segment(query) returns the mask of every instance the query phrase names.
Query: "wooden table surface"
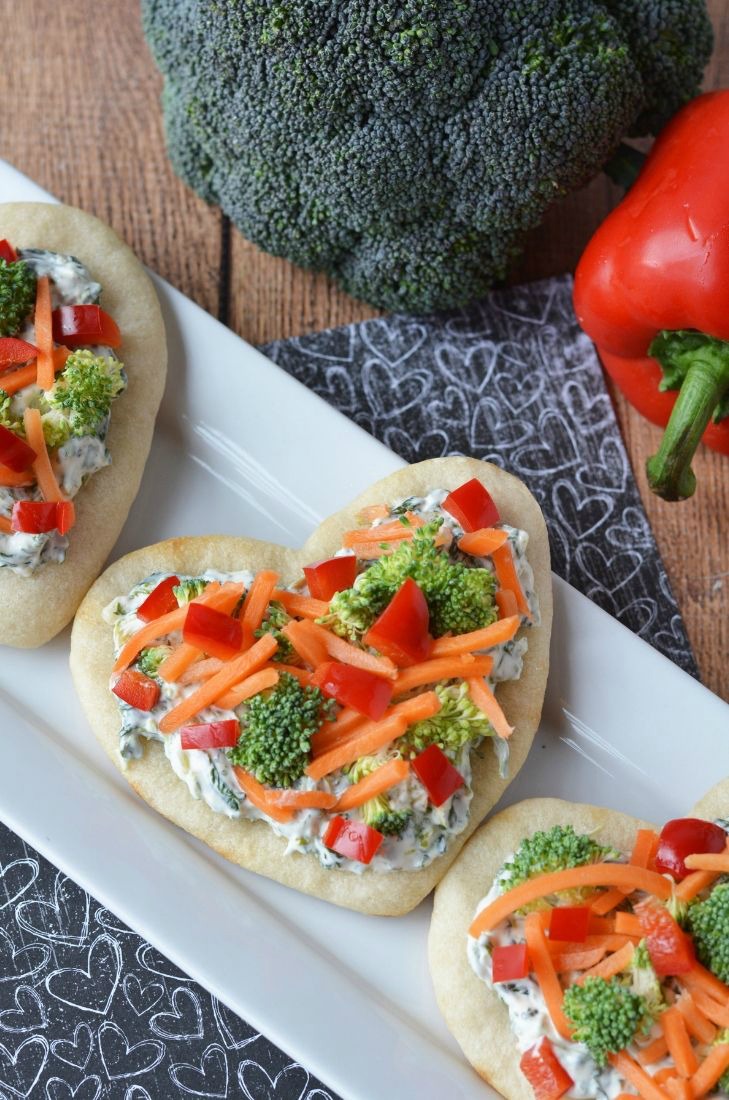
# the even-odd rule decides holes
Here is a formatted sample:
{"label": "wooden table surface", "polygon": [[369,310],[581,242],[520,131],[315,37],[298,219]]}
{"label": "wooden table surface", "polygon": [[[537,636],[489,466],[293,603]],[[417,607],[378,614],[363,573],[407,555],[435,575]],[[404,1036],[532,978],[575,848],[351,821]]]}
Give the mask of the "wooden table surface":
{"label": "wooden table surface", "polygon": [[[80,206],[110,223],[150,267],[254,344],[363,319],[375,313],[371,308],[346,296],[324,277],[302,271],[283,260],[267,256],[241,237],[217,211],[206,206],[175,177],[165,155],[159,97],[161,82],[142,37],[137,3],[127,0],[74,0],[73,4],[49,0],[0,0],[0,10],[12,61],[0,74],[0,155],[65,202]],[[693,500],[669,505],[647,493],[643,469],[646,457],[655,451],[660,433],[615,396],[618,417],[641,492],[695,651],[705,685],[729,699],[729,459],[703,449],[693,464],[700,485]],[[583,245],[620,195],[605,178],[598,178],[585,190],[562,201],[530,238],[515,280],[529,280],[573,269]],[[729,8],[724,0],[708,0],[717,36],[715,51],[704,82],[707,89],[729,84]]]}

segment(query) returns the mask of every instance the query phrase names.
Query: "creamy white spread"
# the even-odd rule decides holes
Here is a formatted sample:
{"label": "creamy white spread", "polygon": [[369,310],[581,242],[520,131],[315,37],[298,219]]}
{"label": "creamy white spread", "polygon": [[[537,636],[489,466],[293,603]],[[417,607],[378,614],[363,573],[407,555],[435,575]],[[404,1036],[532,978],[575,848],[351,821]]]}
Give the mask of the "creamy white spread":
{"label": "creamy white spread", "polygon": [[[39,249],[20,249],[17,256],[33,269],[37,277],[50,276],[52,306],[97,304],[101,293],[101,286],[92,279],[84,265],[74,257]],[[57,450],[54,464],[60,487],[69,499],[75,496],[87,478],[111,463],[111,457],[105,443],[108,427],[108,420],[99,425],[98,434],[91,436],[73,436]],[[40,534],[17,532],[9,534],[0,532],[0,566],[27,577],[45,562],[63,562],[69,549],[69,538],[52,531]],[[43,500],[37,485],[27,487],[0,488],[0,514],[10,517],[14,502],[21,500]],[[35,404],[42,390],[34,383],[13,395],[10,407],[15,417],[21,419],[25,408]],[[31,343],[35,341],[34,325],[29,322],[18,336]],[[88,349],[99,355],[116,359],[113,349],[88,345]]]}
{"label": "creamy white spread", "polygon": [[[157,727],[164,714],[198,686],[162,682],[159,703],[149,712],[138,711],[121,702],[120,753],[125,760],[141,757],[143,749],[140,737],[160,741],[176,775],[186,784],[193,798],[202,798],[211,809],[232,818],[264,819],[276,833],[287,838],[289,852],[314,853],[325,867],[338,866],[359,874],[366,869],[361,862],[343,858],[325,846],[322,839],[331,816],[319,810],[301,810],[287,823],[276,822],[252,805],[239,785],[225,750],[183,750],[179,734],[161,735]],[[481,741],[464,745],[453,762],[465,780],[463,786],[440,807],[432,806],[426,790],[414,774],[387,793],[393,811],[412,810],[412,817],[401,836],[386,836],[368,867],[375,872],[420,869],[445,852],[452,838],[462,832],[468,823],[472,795],[471,751],[484,751]],[[143,624],[135,612],[151,590],[168,574],[159,573],[148,578],[129,593],[112,601],[103,615],[114,627],[116,652]],[[489,684],[520,677],[527,640],[522,639],[489,649],[495,661]],[[531,567],[526,559],[527,533],[507,526],[518,574],[535,623],[540,620]],[[424,498],[409,498],[408,509],[427,518],[442,517],[457,538],[463,532],[441,506],[446,490],[435,490]],[[303,776],[295,785],[296,790],[320,789],[339,795],[352,783],[341,769],[317,782]],[[254,575],[246,572],[227,574],[208,571],[200,576],[207,581],[234,581],[249,587]],[[502,775],[507,773],[509,743],[495,736],[490,738]],[[205,722],[240,716],[217,707],[201,712],[195,720]],[[489,559],[468,559],[470,565],[489,568]],[[306,585],[296,585],[296,592],[307,594]],[[168,639],[174,645],[181,640],[180,633]],[[404,504],[394,504],[391,516]],[[386,761],[390,750],[378,754]]]}

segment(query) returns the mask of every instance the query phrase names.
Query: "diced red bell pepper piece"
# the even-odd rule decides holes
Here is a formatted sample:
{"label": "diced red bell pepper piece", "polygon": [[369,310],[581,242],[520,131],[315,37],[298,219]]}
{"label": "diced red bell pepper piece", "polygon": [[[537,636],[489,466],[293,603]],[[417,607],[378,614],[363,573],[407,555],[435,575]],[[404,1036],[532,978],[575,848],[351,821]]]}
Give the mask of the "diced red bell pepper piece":
{"label": "diced red bell pepper piece", "polygon": [[495,984],[523,979],[529,975],[529,960],[527,944],[523,943],[504,946],[498,946],[494,947],[491,958],[492,968],[492,982]]}
{"label": "diced red bell pepper piece", "polygon": [[97,305],[70,305],[59,307],[53,311],[52,318],[54,340],[69,347],[77,347],[83,345],[101,345],[113,348],[120,347],[122,337],[118,326],[111,316]]}
{"label": "diced red bell pepper piece", "polygon": [[647,950],[657,975],[662,976],[683,974],[692,970],[696,964],[695,952],[690,938],[681,928],[665,907],[660,902],[647,900],[636,905],[634,911],[637,916],[646,941]]}
{"label": "diced red bell pepper piece", "polygon": [[393,682],[366,670],[334,661],[319,665],[311,678],[311,683],[343,706],[349,707],[374,720],[380,720],[392,698],[394,687]]}
{"label": "diced red bell pepper piece", "polygon": [[551,940],[578,942],[583,943],[587,938],[591,915],[591,911],[587,906],[575,907],[565,906],[552,909],[550,916],[549,929],[549,936]]}
{"label": "diced red bell pepper piece", "polygon": [[544,1035],[521,1056],[520,1069],[533,1089],[536,1100],[557,1100],[574,1085],[573,1080],[556,1057],[551,1041]]}
{"label": "diced red bell pepper piece", "polygon": [[0,242],[0,258],[4,260],[8,263],[14,263],[17,259],[17,254],[14,248],[7,239],[2,239]]}
{"label": "diced red bell pepper piece", "polygon": [[181,748],[186,749],[204,749],[233,747],[237,744],[240,734],[240,722],[236,719],[229,719],[211,723],[202,723],[185,726],[181,728]]}
{"label": "diced red bell pepper piece", "polygon": [[150,622],[178,608],[178,601],[173,591],[174,587],[180,584],[179,576],[173,575],[159,582],[140,605],[136,612],[137,616],[145,622]]}
{"label": "diced red bell pepper piece", "polygon": [[432,744],[415,758],[411,764],[412,769],[426,789],[433,805],[440,806],[457,790],[464,784],[464,778],[443,752],[438,745]]}
{"label": "diced red bell pepper piece", "polygon": [[73,501],[69,500],[56,502],[56,525],[57,529],[61,535],[65,535],[75,525],[75,507]]}
{"label": "diced red bell pepper piece", "polygon": [[57,529],[57,508],[55,502],[30,501],[15,501],[12,512],[11,523],[12,531],[34,534],[45,533]]}
{"label": "diced red bell pepper piece", "polygon": [[471,532],[482,528],[491,527],[501,522],[498,509],[490,494],[478,479],[474,478],[449,493],[443,502],[442,508],[449,512],[458,522],[465,532]]}
{"label": "diced red bell pepper piece", "polygon": [[670,873],[678,882],[691,873],[684,861],[686,856],[699,853],[721,853],[727,845],[727,833],[719,826],[704,820],[692,818],[682,818],[668,821],[661,830],[658,847],[654,862],[656,870],[661,874]]}
{"label": "diced red bell pepper piece", "polygon": [[213,608],[193,602],[189,604],[183,627],[183,640],[210,655],[226,661],[240,651],[243,637],[241,621]]}
{"label": "diced red bell pepper piece", "polygon": [[332,819],[323,837],[323,842],[326,847],[349,859],[369,864],[381,845],[384,838],[383,834],[367,825],[362,821],[351,820],[339,815]]}
{"label": "diced red bell pepper piece", "polygon": [[357,560],[354,554],[336,556],[306,565],[303,570],[311,596],[317,599],[328,601],[339,591],[352,587],[357,573]]}
{"label": "diced red bell pepper piece", "polygon": [[433,642],[429,632],[429,610],[424,594],[412,578],[407,578],[390,602],[363,637],[365,644],[374,648],[402,667],[421,662],[429,657]]}
{"label": "diced red bell pepper piece", "polygon": [[36,457],[36,452],[19,436],[4,426],[0,424],[0,462],[15,472],[22,473],[31,467]]}
{"label": "diced red bell pepper piece", "polygon": [[111,687],[111,691],[120,699],[136,709],[147,712],[153,709],[159,699],[160,693],[160,686],[157,682],[136,669],[131,668],[125,670]]}
{"label": "diced red bell pepper piece", "polygon": [[20,364],[25,363],[37,357],[38,351],[36,347],[30,343],[17,337],[2,337],[0,340],[0,366],[6,366],[10,364]]}

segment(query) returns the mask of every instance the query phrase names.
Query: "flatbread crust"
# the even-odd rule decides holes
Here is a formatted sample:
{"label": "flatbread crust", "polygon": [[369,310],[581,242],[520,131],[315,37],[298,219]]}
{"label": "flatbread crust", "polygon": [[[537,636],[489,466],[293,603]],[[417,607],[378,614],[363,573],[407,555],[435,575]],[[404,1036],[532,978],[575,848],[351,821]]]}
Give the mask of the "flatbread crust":
{"label": "flatbread crust", "polygon": [[[300,575],[302,564],[330,556],[341,544],[341,533],[355,525],[358,513],[364,505],[424,494],[436,487],[453,488],[473,477],[480,478],[492,494],[504,520],[529,532],[528,558],[533,568],[542,624],[528,629],[529,647],[520,681],[500,685],[497,692],[508,717],[516,727],[511,746],[510,779],[521,769],[538,726],[546,683],[552,610],[551,581],[547,534],[540,508],[522,482],[494,466],[466,458],[430,460],[398,471],[371,487],[344,510],[324,522],[298,552],[247,538],[207,537],[175,539],[132,553],[114,564],[97,581],[79,609],[72,634],[71,667],[76,687],[94,732],[115,764],[122,768],[118,752],[119,715],[107,685],[113,661],[112,633],[101,617],[102,608],[155,569],[195,574],[209,568],[225,571],[273,568],[288,582]],[[347,907],[373,914],[396,915],[408,912],[426,896],[452,863],[462,846],[509,783],[499,777],[495,757],[489,746],[481,756],[474,754],[474,794],[469,825],[452,843],[448,852],[420,871],[382,874],[367,870],[362,874],[322,867],[315,855],[285,854],[286,840],[274,834],[265,822],[234,821],[212,811],[204,802],[193,800],[184,784],[174,775],[159,744],[149,743],[141,761],[131,761],[123,773],[138,793],[154,808],[235,863],[297,889]]]}
{"label": "flatbread crust", "polygon": [[151,444],[156,414],[163,394],[166,372],[166,337],[160,308],[152,282],[131,250],[103,222],[80,210],[63,205],[36,203],[0,204],[0,239],[7,238],[17,247],[36,247],[76,256],[87,266],[93,278],[102,284],[101,306],[113,316],[121,329],[123,341],[120,353],[128,375],[128,387],[114,404],[107,444],[112,456],[112,465],[94,474],[75,497],[77,522],[70,535],[70,546],[65,562],[44,564],[29,577],[19,576],[7,568],[0,569],[0,643],[17,647],[37,647],[48,641],[70,621],[83,596],[100,571],[121,530],[137,492]]}
{"label": "flatbread crust", "polygon": [[584,804],[577,804],[556,799],[539,798],[520,802],[495,816],[475,834],[455,864],[437,887],[428,942],[429,963],[437,1000],[448,1027],[477,1072],[508,1100],[534,1100],[533,1091],[519,1070],[519,1056],[505,1006],[494,991],[478,978],[471,968],[467,956],[467,932],[479,902],[487,893],[506,856],[516,850],[523,838],[539,830],[547,830],[557,824],[571,824],[577,832],[594,833],[598,841],[625,851],[631,851],[636,829],[648,824],[624,814]]}
{"label": "flatbread crust", "polygon": [[711,821],[719,819],[729,819],[729,777],[712,788],[697,802],[692,811],[692,815]]}

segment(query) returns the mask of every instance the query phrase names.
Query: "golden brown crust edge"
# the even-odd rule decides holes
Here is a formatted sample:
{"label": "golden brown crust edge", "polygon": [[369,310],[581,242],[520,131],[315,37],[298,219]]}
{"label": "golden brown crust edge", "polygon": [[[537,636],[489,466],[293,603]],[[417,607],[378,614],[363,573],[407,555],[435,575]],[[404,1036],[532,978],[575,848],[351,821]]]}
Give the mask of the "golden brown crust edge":
{"label": "golden brown crust edge", "polygon": [[70,535],[70,549],[63,563],[47,563],[29,577],[18,576],[7,569],[0,569],[0,644],[22,647],[37,647],[48,641],[70,621],[86,590],[98,575],[121,530],[136,495],[151,444],[156,414],[162,397],[166,373],[166,336],[159,303],[150,279],[131,250],[103,222],[80,210],[62,205],[37,203],[0,204],[0,238],[8,238],[16,247],[37,247],[77,256],[102,285],[102,305],[118,322],[123,338],[120,354],[128,375],[128,388],[114,404],[107,441],[113,463],[93,476],[75,498],[77,522]]}
{"label": "golden brown crust edge", "polygon": [[[547,675],[552,606],[547,534],[540,509],[524,485],[498,468],[473,460],[458,458],[433,460],[400,470],[374,485],[342,511],[324,522],[299,552],[243,538],[215,537],[175,539],[135,552],[118,561],[99,578],[79,609],[72,634],[71,667],[77,690],[94,732],[118,767],[118,712],[107,685],[113,658],[111,631],[101,618],[101,611],[108,602],[155,569],[170,569],[194,574],[210,567],[221,570],[273,567],[286,579],[294,579],[303,563],[330,555],[340,544],[340,533],[354,525],[356,514],[366,504],[424,493],[435,486],[454,487],[473,476],[479,476],[493,494],[504,520],[529,531],[528,556],[533,568],[542,617],[541,626],[529,629],[529,648],[520,682],[499,686],[499,697],[516,728],[511,749],[510,778],[514,777],[524,762],[539,722]],[[346,907],[373,914],[396,915],[410,911],[431,891],[490,808],[497,802],[508,783],[498,778],[495,756],[489,751],[474,759],[474,796],[469,824],[447,853],[421,871],[381,874],[366,870],[362,875],[336,869],[326,870],[313,855],[283,855],[287,843],[264,823],[231,820],[215,813],[200,801],[194,801],[169,766],[159,745],[149,744],[141,761],[131,762],[124,774],[133,787],[151,806],[237,864],[302,891]]]}
{"label": "golden brown crust edge", "polygon": [[[533,1092],[518,1068],[519,1060],[505,1005],[472,971],[466,955],[467,931],[480,899],[484,897],[506,857],[517,848],[521,840],[535,831],[548,829],[557,824],[572,824],[576,831],[595,833],[599,841],[629,852],[636,829],[647,824],[617,811],[552,799],[531,799],[510,807],[479,828],[436,890],[428,943],[429,963],[437,1001],[448,1026],[475,1070],[509,1100],[533,1100]],[[711,789],[690,812],[708,820],[729,816],[729,778]]]}

